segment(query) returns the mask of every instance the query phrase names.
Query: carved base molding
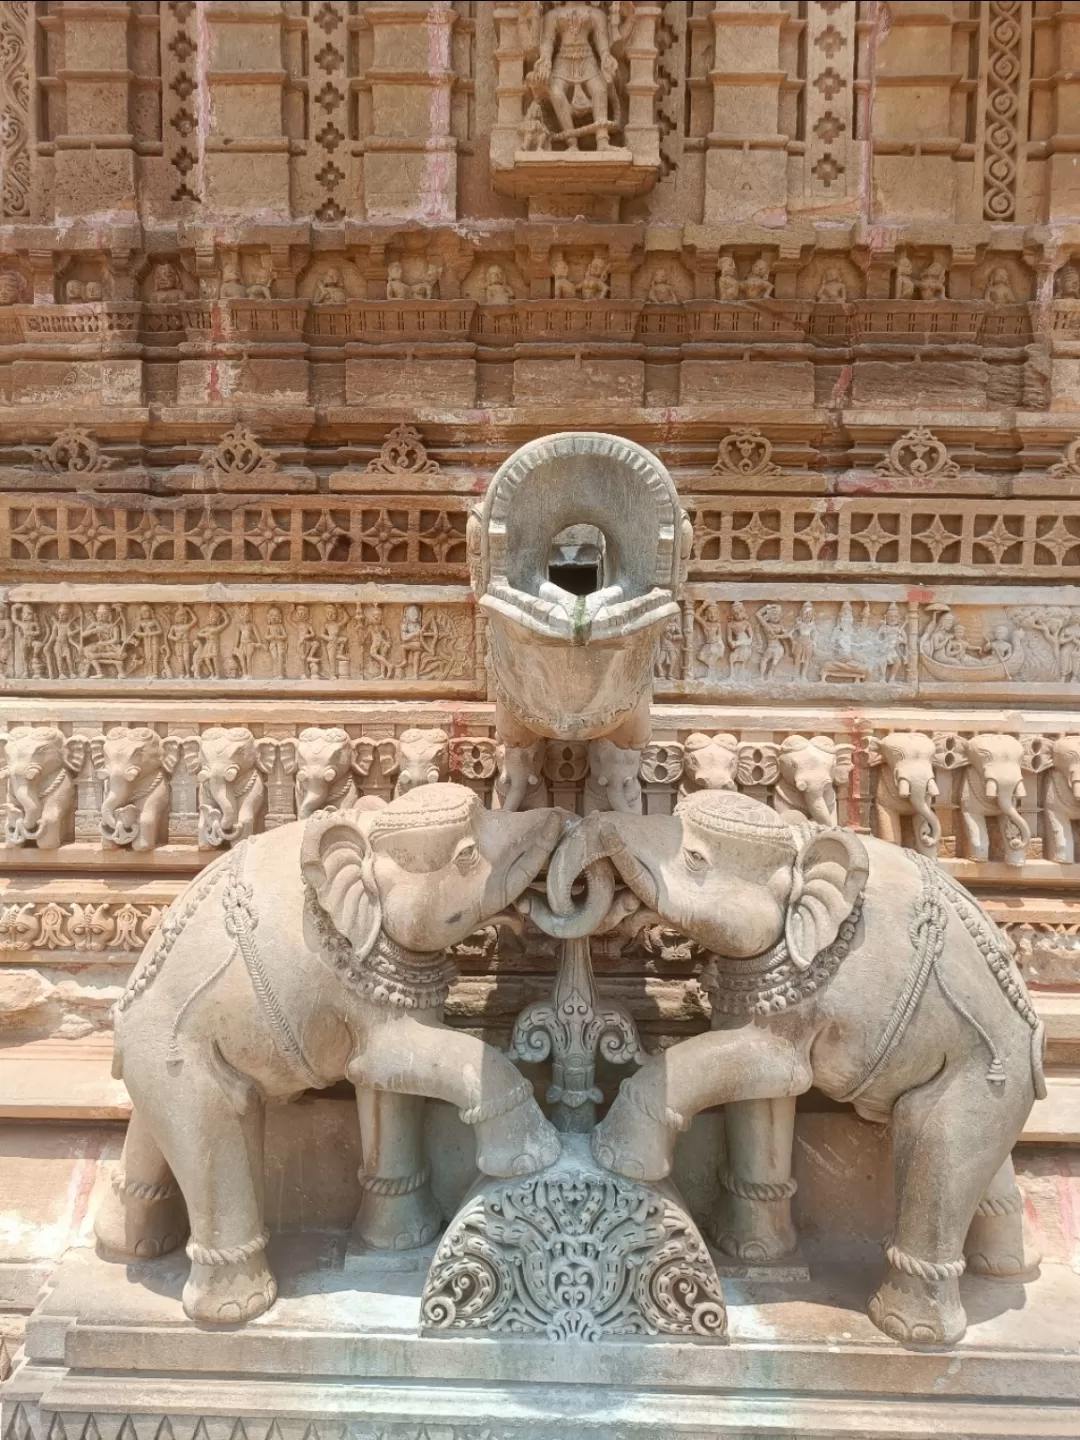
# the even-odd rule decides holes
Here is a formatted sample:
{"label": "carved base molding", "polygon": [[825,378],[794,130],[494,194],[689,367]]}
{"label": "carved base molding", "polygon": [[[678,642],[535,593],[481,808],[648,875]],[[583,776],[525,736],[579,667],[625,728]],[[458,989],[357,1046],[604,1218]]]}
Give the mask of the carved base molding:
{"label": "carved base molding", "polygon": [[711,1255],[673,1185],[642,1185],[605,1172],[591,1157],[586,1136],[564,1135],[561,1161],[543,1173],[514,1181],[481,1181],[451,1222],[432,1261],[422,1300],[422,1323],[429,1332],[463,1330],[587,1341],[635,1335],[669,1335],[724,1341],[727,1332],[726,1309]]}
{"label": "carved base molding", "polygon": [[[501,1334],[497,1346],[472,1333],[418,1334],[425,1254],[382,1257],[352,1253],[326,1235],[279,1237],[270,1244],[283,1289],[276,1310],[246,1330],[201,1328],[183,1319],[179,1299],[186,1263],[176,1257],[129,1266],[108,1264],[86,1249],[69,1250],[29,1326],[26,1356],[2,1390],[2,1440],[583,1440],[783,1440],[803,1434],[818,1440],[938,1440],[945,1434],[976,1440],[1063,1440],[1074,1435],[1080,1358],[1062,1349],[1060,1320],[1080,1303],[1080,1278],[1065,1265],[1046,1265],[1018,1311],[999,1282],[966,1276],[962,1283],[974,1319],[966,1339],[950,1354],[908,1351],[878,1341],[863,1308],[882,1266],[881,1255],[856,1248],[825,1284],[778,1282],[763,1293],[731,1284],[731,1345],[704,1344],[683,1338],[614,1338],[600,1345]],[[129,1360],[138,1336],[138,1369]]]}

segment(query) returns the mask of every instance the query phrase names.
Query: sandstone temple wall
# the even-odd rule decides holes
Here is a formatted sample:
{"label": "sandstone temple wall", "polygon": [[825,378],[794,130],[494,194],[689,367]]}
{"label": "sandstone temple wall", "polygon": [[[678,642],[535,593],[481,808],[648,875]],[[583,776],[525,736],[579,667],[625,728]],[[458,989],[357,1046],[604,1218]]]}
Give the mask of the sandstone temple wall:
{"label": "sandstone temple wall", "polygon": [[[789,737],[826,738],[841,823],[914,845],[911,811],[894,802],[887,736],[927,736],[944,866],[976,891],[1013,939],[1048,1036],[1048,1097],[1034,1109],[1017,1163],[1055,1251],[1080,1262],[1080,1242],[1045,1196],[1080,1192],[1080,232],[1080,3],[1018,0],[639,0],[618,10],[619,137],[607,151],[528,139],[529,5],[338,0],[10,0],[0,7],[0,705],[7,826],[0,852],[0,1376],[56,1255],[85,1225],[99,1166],[118,1149],[128,1099],[110,1072],[110,1008],[170,899],[227,842],[201,776],[232,745],[236,808],[256,831],[294,819],[305,798],[297,761],[315,730],[342,732],[341,793],[391,795],[419,746],[437,771],[490,797],[497,772],[484,621],[468,586],[467,516],[501,462],[526,439],[569,427],[611,431],[651,448],[670,470],[695,530],[682,611],[659,650],[653,735],[639,773],[648,812],[709,781],[701,749],[746,793],[779,805]],[[693,953],[677,936],[647,932],[632,944],[598,947],[598,975],[656,1047],[708,1025]],[[505,1043],[516,1011],[551,984],[552,945],[530,933],[467,941],[448,1012],[454,1023]],[[801,1120],[806,1215],[831,1146],[855,1169],[880,1138],[813,1098]],[[992,802],[980,810],[976,737],[1012,737],[1025,834],[1018,846]],[[552,803],[580,807],[588,762],[584,745],[550,746],[542,783]],[[305,1127],[281,1117],[280,1221],[296,1222]],[[349,1155],[356,1143],[342,1096],[309,1102]],[[347,1217],[356,1200],[344,1161],[327,1211]],[[134,798],[110,794],[111,772],[137,768]]]}

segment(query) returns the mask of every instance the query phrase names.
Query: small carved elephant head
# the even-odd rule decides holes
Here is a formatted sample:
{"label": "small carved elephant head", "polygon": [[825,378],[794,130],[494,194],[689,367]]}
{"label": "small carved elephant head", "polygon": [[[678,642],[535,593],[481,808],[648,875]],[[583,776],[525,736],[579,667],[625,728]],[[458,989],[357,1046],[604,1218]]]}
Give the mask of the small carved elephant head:
{"label": "small carved elephant head", "polygon": [[780,746],[777,758],[779,777],[774,796],[775,809],[782,815],[793,818],[806,816],[820,824],[834,827],[838,822],[836,786],[846,784],[851,774],[854,750],[850,743],[833,741],[831,737],[818,735],[808,738],[800,734],[786,737]]}
{"label": "small carved elephant head", "polygon": [[287,737],[278,742],[282,766],[286,774],[295,776],[295,792],[298,817],[303,819],[324,808],[346,808],[358,799],[356,779],[365,777],[371,769],[375,752],[374,742],[363,737],[354,740],[340,727],[306,727],[295,738]]}
{"label": "small carved elephant head", "polygon": [[36,726],[0,734],[1,775],[8,780],[8,808],[6,826],[6,844],[13,845],[35,844],[40,849],[54,849],[69,838],[74,818],[75,778],[83,768],[88,748],[86,737],[80,735],[66,736],[56,727]]}

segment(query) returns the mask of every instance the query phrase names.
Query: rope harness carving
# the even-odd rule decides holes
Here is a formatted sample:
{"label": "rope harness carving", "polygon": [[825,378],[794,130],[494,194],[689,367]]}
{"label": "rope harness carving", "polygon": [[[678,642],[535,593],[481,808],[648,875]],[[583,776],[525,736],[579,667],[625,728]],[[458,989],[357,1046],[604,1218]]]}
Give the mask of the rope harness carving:
{"label": "rope harness carving", "polygon": [[978,944],[979,938],[972,926],[978,926],[980,916],[971,901],[970,906],[975,913],[966,917],[959,899],[968,899],[948,878],[934,860],[905,850],[906,857],[917,867],[922,882],[920,892],[909,920],[908,930],[915,961],[895,1008],[878,1043],[855,1084],[845,1094],[835,1097],[843,1102],[851,1102],[863,1095],[897,1050],[926,990],[932,975],[946,1004],[978,1034],[990,1057],[986,1077],[989,1084],[1003,1083],[1006,1077],[1000,1055],[990,1035],[949,987],[939,965],[944,948],[948,918],[946,899]]}

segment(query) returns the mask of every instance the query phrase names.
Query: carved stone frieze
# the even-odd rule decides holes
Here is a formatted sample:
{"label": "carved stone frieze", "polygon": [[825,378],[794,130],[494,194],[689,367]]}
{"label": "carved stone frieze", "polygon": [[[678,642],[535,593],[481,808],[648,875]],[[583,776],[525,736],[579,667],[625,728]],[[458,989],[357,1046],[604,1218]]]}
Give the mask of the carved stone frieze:
{"label": "carved stone frieze", "polygon": [[101,682],[156,682],[162,686],[251,680],[363,687],[387,684],[451,684],[473,693],[479,684],[473,619],[462,598],[407,601],[377,592],[366,602],[352,589],[341,591],[334,600],[300,591],[270,602],[263,593],[238,592],[225,603],[199,590],[156,592],[147,586],[136,603],[120,595],[79,603],[45,600],[0,602],[0,671],[14,689],[27,680],[63,689]]}

